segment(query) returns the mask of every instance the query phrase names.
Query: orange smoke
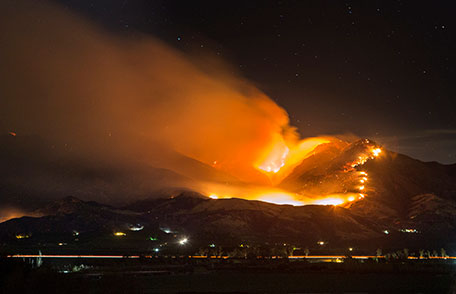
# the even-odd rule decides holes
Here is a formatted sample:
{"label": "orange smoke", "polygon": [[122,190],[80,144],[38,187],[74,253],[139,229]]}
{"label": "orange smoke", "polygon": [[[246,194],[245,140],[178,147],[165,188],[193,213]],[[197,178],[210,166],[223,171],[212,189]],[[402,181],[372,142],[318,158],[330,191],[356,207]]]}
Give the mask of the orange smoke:
{"label": "orange smoke", "polygon": [[[163,161],[163,156],[157,149],[158,144],[210,165],[217,161],[216,167],[243,181],[267,184],[269,178],[257,169],[276,172],[285,164],[294,164],[298,153],[303,153],[294,128],[290,127],[287,113],[259,90],[243,79],[228,72],[221,62],[195,62],[183,53],[150,36],[138,36],[129,39],[114,35],[57,6],[40,2],[14,1],[0,4],[0,28],[3,37],[0,57],[4,61],[0,69],[1,85],[6,98],[0,101],[0,114],[5,120],[5,126],[12,127],[23,135],[37,134],[52,144],[71,146],[72,156],[98,161],[128,161],[137,160],[153,163],[158,156]],[[171,168],[164,159],[163,167]]]}
{"label": "orange smoke", "polygon": [[[320,144],[329,142],[331,138],[308,138],[301,141],[294,127],[290,126],[287,112],[250,83],[235,74],[219,61],[209,60],[198,61],[150,36],[139,35],[127,37],[115,35],[56,5],[39,1],[18,1],[0,2],[0,32],[2,39],[0,50],[0,85],[4,99],[0,99],[1,132],[6,133],[15,130],[21,137],[38,136],[50,146],[66,146],[57,153],[62,158],[98,166],[134,167],[141,166],[165,168],[183,176],[185,183],[174,182],[169,185],[190,187],[214,198],[236,197],[282,203],[297,204],[314,203],[303,195],[298,195],[270,187],[283,179]],[[349,201],[344,194],[330,203]],[[363,164],[370,155],[352,164]],[[377,156],[380,150],[372,150],[373,156]]]}
{"label": "orange smoke", "polygon": [[6,208],[0,208],[0,223],[14,218],[18,218],[23,216],[27,214],[22,210],[17,208],[8,207],[4,207]]}

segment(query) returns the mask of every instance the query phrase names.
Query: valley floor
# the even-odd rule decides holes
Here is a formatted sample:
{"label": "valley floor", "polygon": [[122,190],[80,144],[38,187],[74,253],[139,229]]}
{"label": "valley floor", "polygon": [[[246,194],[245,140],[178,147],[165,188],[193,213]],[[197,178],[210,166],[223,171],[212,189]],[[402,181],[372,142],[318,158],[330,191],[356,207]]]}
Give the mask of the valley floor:
{"label": "valley floor", "polygon": [[9,259],[1,262],[0,293],[454,293],[456,286],[456,265],[451,262],[443,261],[376,263],[368,263],[353,261],[342,263],[326,263],[251,261],[234,265],[232,263],[205,261],[197,263],[151,264],[132,264],[131,260],[125,261],[100,263],[90,265],[77,271],[62,271],[67,265],[64,260],[32,269],[26,264],[15,260]]}

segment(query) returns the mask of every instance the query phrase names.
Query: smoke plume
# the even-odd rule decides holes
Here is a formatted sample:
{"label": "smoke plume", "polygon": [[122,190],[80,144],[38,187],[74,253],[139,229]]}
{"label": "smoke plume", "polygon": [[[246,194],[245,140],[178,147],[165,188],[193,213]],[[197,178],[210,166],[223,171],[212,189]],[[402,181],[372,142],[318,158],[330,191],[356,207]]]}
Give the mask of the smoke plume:
{"label": "smoke plume", "polygon": [[39,138],[42,148],[28,146],[29,158],[49,158],[100,167],[113,167],[130,170],[137,164],[170,169],[185,177],[194,178],[205,172],[194,169],[195,160],[215,168],[211,180],[245,182],[263,184],[270,180],[254,166],[279,142],[290,145],[299,143],[294,127],[290,127],[287,113],[263,93],[241,77],[231,74],[221,62],[207,62],[197,61],[153,37],[144,35],[126,36],[111,33],[61,7],[40,1],[8,1],[0,3],[0,132],[9,136],[9,141],[27,137]]}

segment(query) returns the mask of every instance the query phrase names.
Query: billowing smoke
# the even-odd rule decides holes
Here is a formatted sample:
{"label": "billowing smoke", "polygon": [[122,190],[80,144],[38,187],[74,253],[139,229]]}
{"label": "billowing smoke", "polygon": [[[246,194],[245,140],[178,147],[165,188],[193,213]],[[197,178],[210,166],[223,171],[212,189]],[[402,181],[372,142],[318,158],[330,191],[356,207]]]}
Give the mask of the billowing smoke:
{"label": "billowing smoke", "polygon": [[100,167],[114,167],[131,171],[137,164],[169,169],[192,179],[205,171],[194,169],[196,164],[191,158],[214,167],[220,174],[211,176],[221,181],[239,181],[264,184],[270,180],[256,167],[278,143],[297,144],[298,138],[288,119],[287,113],[259,90],[241,78],[229,73],[220,62],[196,61],[149,35],[123,36],[115,35],[60,7],[38,1],[7,1],[0,3],[0,132],[10,137],[9,132],[14,132],[18,136],[6,140],[18,140],[22,137],[38,137],[45,150],[41,155],[38,149],[30,157],[49,157],[58,161],[68,161]]}

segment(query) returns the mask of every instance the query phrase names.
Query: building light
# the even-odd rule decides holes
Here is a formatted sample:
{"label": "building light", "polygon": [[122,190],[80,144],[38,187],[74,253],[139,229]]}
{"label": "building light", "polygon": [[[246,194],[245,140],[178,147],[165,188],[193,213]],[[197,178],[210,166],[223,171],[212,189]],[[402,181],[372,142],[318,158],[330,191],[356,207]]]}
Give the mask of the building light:
{"label": "building light", "polygon": [[18,239],[25,239],[31,237],[29,235],[25,234],[17,234],[16,237]]}

